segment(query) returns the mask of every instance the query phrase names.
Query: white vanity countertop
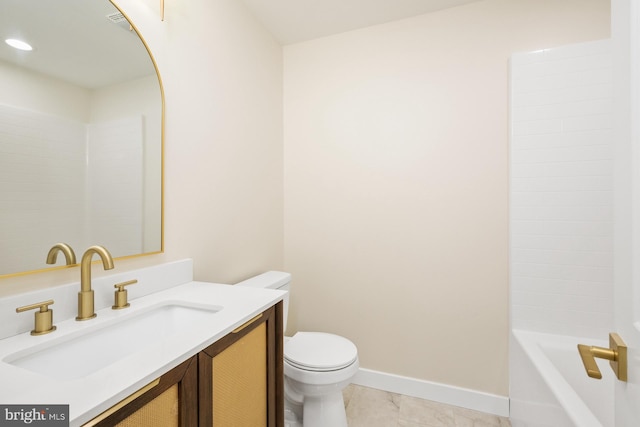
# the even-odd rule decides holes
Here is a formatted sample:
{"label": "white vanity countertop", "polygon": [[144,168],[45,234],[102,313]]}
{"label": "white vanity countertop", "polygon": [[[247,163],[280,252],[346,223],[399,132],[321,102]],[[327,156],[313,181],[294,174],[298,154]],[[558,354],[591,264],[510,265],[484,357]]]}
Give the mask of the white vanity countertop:
{"label": "white vanity countertop", "polygon": [[[46,335],[32,336],[27,332],[0,341],[0,404],[70,404],[70,427],[80,426],[216,341],[266,309],[282,300],[286,292],[281,291],[199,282],[190,282],[166,290],[131,300],[131,307],[123,310],[101,309],[95,319],[80,322],[70,319],[58,323],[53,317],[57,330]],[[216,306],[222,309],[212,315],[210,321],[195,323],[180,333],[167,336],[144,349],[125,356],[103,368],[76,379],[61,379],[33,372],[9,363],[16,353],[28,352],[35,347],[42,348],[58,344],[64,338],[83,334],[88,328],[97,329],[121,321],[126,324],[127,319],[142,311],[168,303],[197,306]],[[52,371],[57,366],[49,366]]]}

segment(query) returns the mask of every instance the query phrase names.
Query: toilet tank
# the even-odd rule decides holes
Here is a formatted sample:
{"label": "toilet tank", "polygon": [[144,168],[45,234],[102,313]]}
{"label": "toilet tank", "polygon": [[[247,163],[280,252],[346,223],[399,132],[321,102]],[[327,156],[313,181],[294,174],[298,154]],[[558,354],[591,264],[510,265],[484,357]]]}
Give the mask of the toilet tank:
{"label": "toilet tank", "polygon": [[286,330],[288,313],[289,293],[291,278],[291,274],[286,272],[274,271],[269,271],[235,284],[234,286],[244,286],[260,288],[273,289],[287,291],[287,293],[284,297],[283,302],[283,327],[285,332]]}

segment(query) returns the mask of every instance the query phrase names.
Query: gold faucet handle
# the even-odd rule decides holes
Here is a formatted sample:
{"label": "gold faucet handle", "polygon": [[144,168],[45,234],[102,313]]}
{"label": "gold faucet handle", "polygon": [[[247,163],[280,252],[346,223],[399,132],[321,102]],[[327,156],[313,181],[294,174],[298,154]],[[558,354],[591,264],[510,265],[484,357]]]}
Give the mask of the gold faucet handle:
{"label": "gold faucet handle", "polygon": [[116,284],[113,287],[117,289],[114,293],[114,304],[111,309],[122,309],[130,306],[127,300],[127,291],[125,287],[139,282],[136,279]]}
{"label": "gold faucet handle", "polygon": [[610,348],[606,348],[581,344],[578,344],[579,353],[588,376],[592,378],[601,379],[602,375],[594,358],[600,358],[608,360],[617,378],[621,381],[627,381],[627,346],[618,334],[610,332],[609,337]]}
{"label": "gold faucet handle", "polygon": [[53,310],[47,306],[54,304],[54,300],[48,300],[46,301],[37,303],[16,308],[16,312],[18,313],[39,308],[39,312],[35,312],[35,329],[31,331],[31,335],[42,335],[55,331],[57,326],[53,326]]}

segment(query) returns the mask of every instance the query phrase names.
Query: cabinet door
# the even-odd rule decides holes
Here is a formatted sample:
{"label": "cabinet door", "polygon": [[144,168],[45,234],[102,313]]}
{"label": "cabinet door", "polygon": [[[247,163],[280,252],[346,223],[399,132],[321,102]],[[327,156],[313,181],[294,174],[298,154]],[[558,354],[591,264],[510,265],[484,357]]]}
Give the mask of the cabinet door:
{"label": "cabinet door", "polygon": [[196,427],[198,423],[197,391],[197,356],[194,356],[106,411],[83,426],[86,427]]}
{"label": "cabinet door", "polygon": [[282,351],[282,304],[279,303],[243,325],[209,347],[199,354],[199,376],[200,426],[213,427],[280,427],[284,425],[284,405]]}

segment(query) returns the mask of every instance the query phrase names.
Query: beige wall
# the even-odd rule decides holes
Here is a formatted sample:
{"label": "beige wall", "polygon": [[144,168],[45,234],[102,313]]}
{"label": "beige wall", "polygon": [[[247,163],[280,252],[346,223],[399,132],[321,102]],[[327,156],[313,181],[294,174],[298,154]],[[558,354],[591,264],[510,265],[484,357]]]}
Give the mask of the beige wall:
{"label": "beige wall", "polygon": [[[116,262],[119,271],[187,257],[194,257],[196,279],[231,283],[268,269],[285,268],[294,274],[292,324],[296,328],[332,331],[353,339],[359,347],[363,367],[507,395],[507,282],[507,58],[511,51],[529,50],[609,36],[608,2],[593,0],[493,0],[285,48],[285,228],[283,233],[282,50],[236,0],[186,0],[166,2],[166,22],[159,22],[156,0],[121,0],[117,2],[138,26],[157,58],[166,92],[165,254]],[[48,273],[0,279],[0,295],[79,280],[77,267]],[[283,234],[287,261],[283,266]]]}
{"label": "beige wall", "polygon": [[[4,105],[22,108],[34,111],[43,112],[88,123],[91,100],[91,94],[88,90],[55,78],[47,77],[39,73],[29,71],[10,63],[0,60],[0,102]],[[66,99],[68,102],[60,102],[59,99]]]}
{"label": "beige wall", "polygon": [[[166,3],[166,22],[160,22],[156,1],[122,0],[116,1],[131,18],[145,38],[156,58],[164,85],[166,101],[165,156],[165,254],[116,262],[116,272],[187,257],[194,258],[196,280],[233,282],[269,269],[282,269],[283,265],[282,49],[238,0],[183,0]],[[79,280],[78,267],[48,273],[0,279],[0,295],[4,295]],[[103,274],[95,267],[94,277]]]}
{"label": "beige wall", "polygon": [[284,47],[285,269],[293,274],[290,330],[315,330],[339,333],[355,341],[365,368],[507,396],[508,263],[507,195],[508,183],[508,58],[511,53],[609,37],[609,2],[576,0],[488,0],[448,10]]}

